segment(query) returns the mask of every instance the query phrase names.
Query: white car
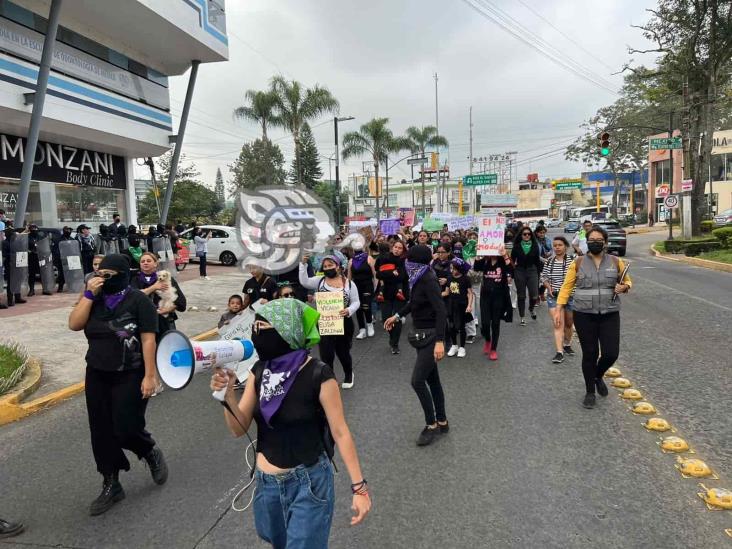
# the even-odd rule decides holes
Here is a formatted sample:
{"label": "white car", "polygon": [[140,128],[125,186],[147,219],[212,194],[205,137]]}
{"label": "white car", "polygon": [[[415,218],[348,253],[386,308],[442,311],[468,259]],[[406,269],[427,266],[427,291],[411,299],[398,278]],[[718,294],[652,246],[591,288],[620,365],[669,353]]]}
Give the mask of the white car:
{"label": "white car", "polygon": [[[215,225],[200,225],[204,237],[211,231],[211,237],[208,241],[208,246],[207,261],[219,262],[226,266],[233,266],[244,257],[245,251],[238,233],[238,229],[235,227]],[[191,228],[181,233],[179,236],[191,240],[190,247],[190,257],[191,261],[197,261],[193,239],[193,229]]]}
{"label": "white car", "polygon": [[557,218],[551,218],[546,222],[546,226],[549,228],[559,227],[561,224],[561,220]]}

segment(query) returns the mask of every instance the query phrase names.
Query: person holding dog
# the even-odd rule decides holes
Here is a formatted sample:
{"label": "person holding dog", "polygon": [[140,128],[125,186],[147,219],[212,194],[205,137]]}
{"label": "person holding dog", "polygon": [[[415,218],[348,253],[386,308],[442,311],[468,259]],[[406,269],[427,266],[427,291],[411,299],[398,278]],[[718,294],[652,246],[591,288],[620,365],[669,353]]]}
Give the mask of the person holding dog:
{"label": "person holding dog", "polygon": [[[139,258],[140,272],[131,278],[130,286],[140,290],[151,299],[157,309],[159,322],[158,341],[166,332],[175,329],[175,322],[178,318],[176,312],[184,312],[187,307],[186,297],[177,282],[168,271],[158,271],[159,260],[156,254],[152,252],[144,252]],[[164,297],[172,297],[172,304],[160,306]]]}

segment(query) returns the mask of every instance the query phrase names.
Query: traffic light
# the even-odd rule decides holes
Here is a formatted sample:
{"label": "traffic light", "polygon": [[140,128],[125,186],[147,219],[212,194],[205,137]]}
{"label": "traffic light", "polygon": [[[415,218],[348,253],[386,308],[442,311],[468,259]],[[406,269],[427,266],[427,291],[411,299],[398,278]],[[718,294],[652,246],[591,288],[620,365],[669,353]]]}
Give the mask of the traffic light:
{"label": "traffic light", "polygon": [[600,152],[602,156],[607,156],[611,153],[610,144],[610,134],[607,132],[603,132],[598,138],[600,142]]}

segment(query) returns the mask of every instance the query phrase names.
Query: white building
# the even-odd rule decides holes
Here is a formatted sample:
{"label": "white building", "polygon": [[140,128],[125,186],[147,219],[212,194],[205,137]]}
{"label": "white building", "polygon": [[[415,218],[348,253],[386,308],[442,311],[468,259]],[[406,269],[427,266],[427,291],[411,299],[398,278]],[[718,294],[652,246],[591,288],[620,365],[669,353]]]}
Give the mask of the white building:
{"label": "white building", "polygon": [[[228,51],[223,0],[64,0],[62,7],[26,216],[27,222],[49,227],[86,223],[93,226],[109,222],[114,212],[119,212],[124,223],[137,224],[133,158],[158,156],[169,149],[174,128],[170,111],[168,77],[185,73],[195,59],[203,63],[227,60]],[[50,0],[0,0],[0,206],[13,219],[18,194],[25,139],[28,131]]]}

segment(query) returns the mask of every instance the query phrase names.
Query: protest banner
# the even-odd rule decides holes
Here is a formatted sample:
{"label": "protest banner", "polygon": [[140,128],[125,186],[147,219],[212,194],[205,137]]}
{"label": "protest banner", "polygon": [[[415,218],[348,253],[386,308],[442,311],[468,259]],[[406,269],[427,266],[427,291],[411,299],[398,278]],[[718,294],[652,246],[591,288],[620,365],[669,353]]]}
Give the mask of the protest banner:
{"label": "protest banner", "polygon": [[380,221],[380,230],[382,234],[389,235],[395,235],[399,233],[400,229],[400,222],[398,218],[396,219],[385,219]]}
{"label": "protest banner", "polygon": [[414,226],[415,222],[415,210],[410,208],[399,208],[399,220],[401,226],[406,226],[410,227]]}
{"label": "protest banner", "polygon": [[506,218],[502,215],[492,215],[488,216],[484,215],[479,217],[478,230],[479,233],[477,247],[477,256],[495,256],[500,255],[499,249],[504,245]]}
{"label": "protest banner", "polygon": [[[255,318],[255,313],[251,308],[247,308],[239,314],[231,319],[228,323],[218,329],[220,338],[224,340],[245,339],[251,339],[252,333],[252,328]],[[245,381],[251,368],[259,358],[255,350],[251,357],[236,364],[234,370],[239,381]]]}
{"label": "protest banner", "polygon": [[344,303],[343,294],[339,292],[316,292],[315,297],[317,310],[321,315],[318,321],[318,327],[321,336],[328,335],[344,335],[344,319],[340,316],[340,312],[344,307]]}

